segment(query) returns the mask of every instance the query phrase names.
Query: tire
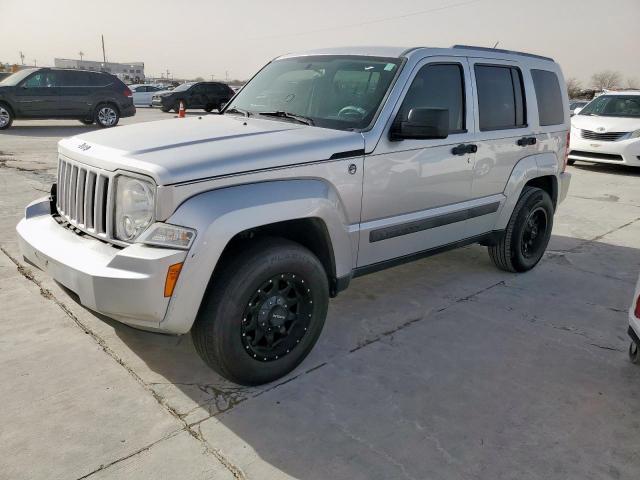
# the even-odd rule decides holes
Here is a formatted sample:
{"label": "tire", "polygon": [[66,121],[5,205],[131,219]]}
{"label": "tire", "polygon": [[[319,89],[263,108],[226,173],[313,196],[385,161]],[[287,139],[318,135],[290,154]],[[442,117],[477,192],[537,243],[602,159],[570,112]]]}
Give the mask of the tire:
{"label": "tire", "polygon": [[569,165],[573,165],[575,164],[575,160],[569,159],[567,161],[568,166]]}
{"label": "tire", "polygon": [[215,105],[211,104],[207,104],[204,109],[206,112],[210,113],[212,111],[216,108]]}
{"label": "tire", "polygon": [[171,112],[170,111],[171,109],[167,107],[163,107],[165,106],[161,107],[161,111],[165,113]]}
{"label": "tire", "polygon": [[85,125],[92,125],[94,122],[94,120],[83,119],[79,120],[79,121]]}
{"label": "tire", "polygon": [[14,115],[12,109],[6,104],[0,102],[0,130],[4,130],[10,128],[12,124],[14,119]]}
{"label": "tire", "polygon": [[640,365],[640,349],[637,344],[633,341],[631,341],[630,344],[628,353],[629,355],[630,362],[636,365]]}
{"label": "tire", "polygon": [[115,126],[118,124],[120,116],[118,108],[114,105],[110,103],[102,103],[97,106],[95,112],[94,118],[97,125],[102,128],[110,128]]}
{"label": "tire", "polygon": [[[308,249],[296,243],[281,238],[263,238],[223,265],[210,284],[191,332],[196,351],[210,367],[225,378],[242,385],[259,385],[273,381],[287,374],[303,361],[315,344],[322,330],[327,312],[329,293],[327,276],[321,263]],[[269,334],[273,343],[269,348]]]}
{"label": "tire", "polygon": [[503,236],[497,244],[488,247],[489,256],[493,262],[499,269],[510,272],[524,272],[533,268],[543,256],[549,242],[553,225],[553,219],[554,209],[552,201],[547,192],[539,188],[526,186],[523,191],[515,207]]}

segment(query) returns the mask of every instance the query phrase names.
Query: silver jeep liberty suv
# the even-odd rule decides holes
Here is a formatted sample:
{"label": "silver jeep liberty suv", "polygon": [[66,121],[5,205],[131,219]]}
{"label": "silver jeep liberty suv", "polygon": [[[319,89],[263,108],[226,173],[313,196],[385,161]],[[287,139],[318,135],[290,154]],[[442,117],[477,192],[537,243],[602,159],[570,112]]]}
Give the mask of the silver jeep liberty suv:
{"label": "silver jeep liberty suv", "polygon": [[473,242],[487,245],[492,262],[505,271],[524,272],[536,266],[548,245],[556,206],[565,198],[571,177],[565,171],[570,116],[565,85],[559,66],[550,58],[502,50],[458,46],[451,48],[345,48],[286,55],[269,62],[218,114],[138,124],[64,139],[59,144],[59,176],[50,196],[31,203],[17,229],[23,257],[76,293],[84,306],[138,328],[176,334],[191,332],[196,348],[206,363],[223,376],[241,384],[262,384],[287,374],[306,357],[321,333],[330,298],[348,286],[351,278]]}

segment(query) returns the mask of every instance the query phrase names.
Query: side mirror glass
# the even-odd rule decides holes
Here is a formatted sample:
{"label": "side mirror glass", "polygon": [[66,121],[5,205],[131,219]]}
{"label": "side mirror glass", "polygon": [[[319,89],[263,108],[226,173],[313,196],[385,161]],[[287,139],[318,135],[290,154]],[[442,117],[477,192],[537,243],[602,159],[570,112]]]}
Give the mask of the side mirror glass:
{"label": "side mirror glass", "polygon": [[421,108],[412,108],[405,119],[397,117],[390,131],[390,140],[395,141],[405,139],[443,139],[448,137],[449,131],[449,109]]}

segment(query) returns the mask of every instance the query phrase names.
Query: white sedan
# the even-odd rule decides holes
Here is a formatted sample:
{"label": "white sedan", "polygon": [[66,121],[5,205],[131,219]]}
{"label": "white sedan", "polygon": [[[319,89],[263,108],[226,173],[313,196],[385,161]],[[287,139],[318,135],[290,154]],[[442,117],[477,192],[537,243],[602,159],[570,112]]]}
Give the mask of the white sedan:
{"label": "white sedan", "polygon": [[152,96],[159,92],[164,91],[162,87],[160,87],[153,85],[139,84],[141,85],[130,85],[129,87],[133,94],[133,99],[134,105],[139,106],[152,106]]}
{"label": "white sedan", "polygon": [[571,128],[570,151],[568,158],[569,164],[573,164],[577,160],[591,162],[640,166],[640,91],[620,91],[618,92],[608,92],[596,98],[571,118]]}

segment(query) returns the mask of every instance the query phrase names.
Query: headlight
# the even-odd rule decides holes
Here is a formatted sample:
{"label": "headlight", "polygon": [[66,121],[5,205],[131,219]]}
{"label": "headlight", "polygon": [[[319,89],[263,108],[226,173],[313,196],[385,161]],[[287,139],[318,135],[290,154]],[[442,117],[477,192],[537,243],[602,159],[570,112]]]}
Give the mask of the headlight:
{"label": "headlight", "polygon": [[630,138],[640,138],[640,129],[639,129],[632,132],[631,131]]}
{"label": "headlight", "polygon": [[127,241],[131,241],[138,237],[154,220],[155,200],[155,186],[152,182],[138,178],[130,177],[123,175],[116,176],[115,215],[115,225],[116,237],[121,240]]}
{"label": "headlight", "polygon": [[191,246],[196,236],[196,230],[159,222],[154,224],[141,234],[137,241],[144,244],[165,247],[183,249],[188,250]]}

